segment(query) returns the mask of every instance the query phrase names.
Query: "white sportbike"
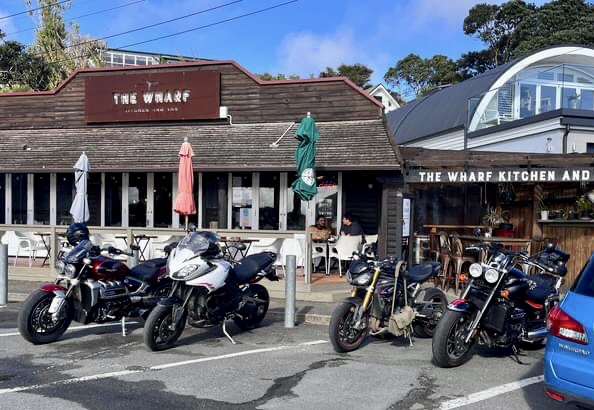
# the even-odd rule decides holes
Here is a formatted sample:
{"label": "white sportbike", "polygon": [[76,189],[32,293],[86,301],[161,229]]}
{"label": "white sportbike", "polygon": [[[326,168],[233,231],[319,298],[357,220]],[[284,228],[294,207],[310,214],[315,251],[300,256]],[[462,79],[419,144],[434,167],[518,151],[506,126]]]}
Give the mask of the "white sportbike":
{"label": "white sportbike", "polygon": [[[225,335],[234,343],[225,328],[225,321],[231,319],[242,329],[253,329],[265,318],[269,304],[269,294],[265,287],[256,283],[265,277],[270,280],[278,280],[274,264],[277,255],[272,252],[263,252],[247,256],[237,262],[224,257],[219,246],[217,236],[211,232],[190,232],[171,253],[168,260],[168,275],[175,282],[169,297],[162,299],[147,318],[144,328],[144,342],[152,352],[172,347],[181,335],[187,323],[195,327],[209,327],[222,324]],[[237,247],[244,246],[238,243]]]}

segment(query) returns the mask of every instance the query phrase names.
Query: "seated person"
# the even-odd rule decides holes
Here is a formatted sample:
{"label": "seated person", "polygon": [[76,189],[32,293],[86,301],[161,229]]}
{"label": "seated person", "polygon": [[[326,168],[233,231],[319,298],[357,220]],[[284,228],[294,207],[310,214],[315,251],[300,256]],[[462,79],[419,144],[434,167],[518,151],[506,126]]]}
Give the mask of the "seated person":
{"label": "seated person", "polygon": [[357,222],[353,220],[353,216],[349,213],[345,213],[342,220],[342,224],[340,232],[341,235],[351,236],[355,236],[364,235],[361,225]]}
{"label": "seated person", "polygon": [[331,233],[329,228],[326,225],[326,221],[324,216],[318,215],[316,218],[316,223],[308,227],[308,234],[309,232],[313,241],[327,241]]}

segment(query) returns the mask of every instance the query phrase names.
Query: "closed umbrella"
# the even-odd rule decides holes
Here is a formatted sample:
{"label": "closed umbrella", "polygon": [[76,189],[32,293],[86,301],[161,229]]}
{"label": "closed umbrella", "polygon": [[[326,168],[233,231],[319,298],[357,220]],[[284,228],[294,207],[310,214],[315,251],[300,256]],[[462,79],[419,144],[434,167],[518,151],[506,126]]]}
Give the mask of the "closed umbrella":
{"label": "closed umbrella", "polygon": [[90,172],[90,164],[85,152],[83,152],[74,166],[75,172],[75,177],[76,195],[70,209],[70,213],[73,217],[74,222],[79,223],[86,223],[90,218],[87,195],[87,186],[88,172]]}
{"label": "closed umbrella", "polygon": [[192,158],[194,155],[191,145],[185,137],[184,142],[181,147],[179,153],[180,158],[178,176],[178,190],[174,210],[178,214],[186,216],[185,221],[185,228],[188,229],[188,215],[192,214],[196,214],[196,208],[193,196],[193,171]]}
{"label": "closed umbrella", "polygon": [[317,128],[314,120],[309,114],[302,120],[296,132],[296,138],[300,141],[296,150],[295,157],[297,169],[298,179],[293,182],[291,188],[302,200],[307,201],[311,200],[317,193],[315,174],[315,164],[316,148],[315,144],[320,138],[319,132]]}

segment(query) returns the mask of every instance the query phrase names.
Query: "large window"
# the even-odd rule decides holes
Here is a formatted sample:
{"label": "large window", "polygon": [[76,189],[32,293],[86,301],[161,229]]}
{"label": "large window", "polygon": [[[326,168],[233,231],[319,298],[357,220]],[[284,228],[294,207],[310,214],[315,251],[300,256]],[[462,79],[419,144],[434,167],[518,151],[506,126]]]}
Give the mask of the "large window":
{"label": "large window", "polygon": [[318,193],[316,197],[316,217],[319,215],[323,216],[326,220],[326,226],[330,226],[335,233],[338,225],[338,217],[337,213],[338,207],[338,173],[324,173],[316,177],[318,185]]}
{"label": "large window", "polygon": [[50,224],[50,174],[34,174],[34,224]]}
{"label": "large window", "polygon": [[172,223],[172,213],[173,209],[172,196],[172,173],[154,173],[154,227],[171,227]]}
{"label": "large window", "polygon": [[87,223],[88,225],[99,226],[101,225],[101,188],[102,184],[101,179],[101,173],[95,173],[91,172],[87,181],[87,194],[89,210],[89,219]]}
{"label": "large window", "polygon": [[147,178],[146,173],[129,173],[128,199],[129,221],[129,226],[135,227],[146,226],[146,216],[147,194]]}
{"label": "large window", "polygon": [[67,225],[72,224],[73,220],[70,210],[74,198],[76,193],[73,173],[58,173],[56,177],[56,202],[57,200],[56,209],[56,223],[60,225]]}
{"label": "large window", "polygon": [[227,229],[228,189],[228,173],[203,173],[202,177],[203,197],[202,202],[203,222],[202,227],[209,229]]}
{"label": "large window", "polygon": [[105,173],[105,226],[122,226],[122,173]]}
{"label": "large window", "polygon": [[260,173],[259,196],[259,229],[270,230],[279,230],[279,206],[280,184],[280,177],[279,173],[273,173],[263,172]]}
{"label": "large window", "polygon": [[12,224],[27,224],[27,174],[23,173],[11,173],[12,197]]}
{"label": "large window", "polygon": [[253,194],[252,181],[252,173],[232,173],[232,229],[251,229],[252,227],[253,214],[252,203]]}
{"label": "large window", "polygon": [[291,184],[299,177],[295,175],[288,181],[287,196],[287,230],[304,230],[306,226],[307,203],[299,198],[291,188]]}

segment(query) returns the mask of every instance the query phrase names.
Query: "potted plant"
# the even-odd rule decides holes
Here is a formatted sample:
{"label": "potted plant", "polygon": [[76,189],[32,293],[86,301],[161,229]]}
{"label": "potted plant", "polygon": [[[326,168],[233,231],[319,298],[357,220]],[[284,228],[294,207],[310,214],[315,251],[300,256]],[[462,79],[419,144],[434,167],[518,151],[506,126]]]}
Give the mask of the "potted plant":
{"label": "potted plant", "polygon": [[[487,212],[482,218],[482,223],[491,227],[494,228],[500,227],[501,224],[508,224],[510,218],[509,211],[503,211],[501,207],[488,207]],[[508,229],[513,229],[513,225],[512,227]]]}
{"label": "potted plant", "polygon": [[591,219],[591,216],[593,208],[593,204],[587,196],[588,195],[582,195],[577,199],[576,204],[577,207],[580,215],[580,219]]}

